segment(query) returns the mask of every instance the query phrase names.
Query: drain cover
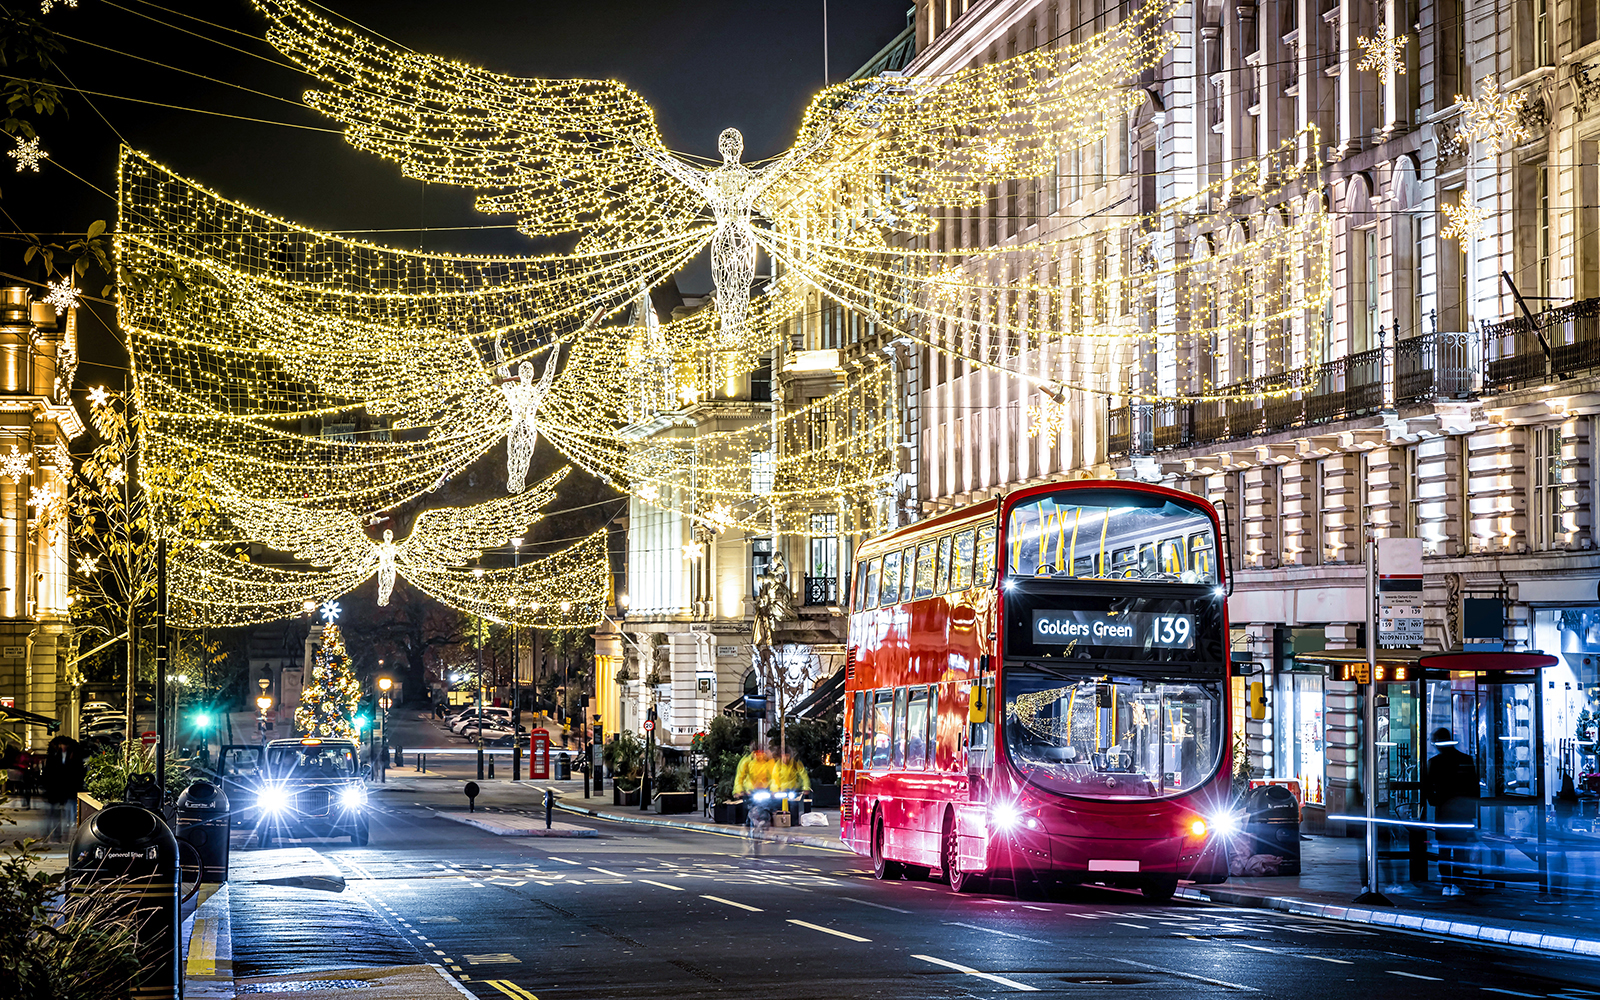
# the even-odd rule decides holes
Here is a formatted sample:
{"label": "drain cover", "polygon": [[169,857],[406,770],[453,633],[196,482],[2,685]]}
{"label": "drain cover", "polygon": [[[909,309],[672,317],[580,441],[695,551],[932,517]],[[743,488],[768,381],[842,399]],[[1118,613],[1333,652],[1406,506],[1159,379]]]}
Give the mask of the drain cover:
{"label": "drain cover", "polygon": [[237,994],[265,994],[353,989],[366,988],[372,985],[369,981],[359,980],[320,980],[318,981],[290,981],[239,985],[234,988]]}

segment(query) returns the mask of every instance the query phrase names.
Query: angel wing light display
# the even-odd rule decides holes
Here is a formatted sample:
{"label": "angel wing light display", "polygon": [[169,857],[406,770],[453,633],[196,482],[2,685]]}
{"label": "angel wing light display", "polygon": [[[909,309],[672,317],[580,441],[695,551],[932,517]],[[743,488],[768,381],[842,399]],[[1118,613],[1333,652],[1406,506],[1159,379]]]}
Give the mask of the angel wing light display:
{"label": "angel wing light display", "polygon": [[[341,125],[350,144],[396,163],[407,177],[474,190],[481,212],[512,216],[527,236],[565,238],[572,249],[540,257],[480,258],[406,251],[318,233],[226,200],[127,150],[121,177],[122,310],[157,455],[202,455],[231,519],[264,544],[309,558],[333,579],[378,569],[482,607],[485,599],[438,560],[415,562],[424,519],[404,541],[354,536],[355,519],[417,500],[506,440],[508,489],[518,496],[539,439],[584,470],[713,530],[771,524],[785,511],[879,495],[892,477],[898,406],[888,363],[863,357],[836,395],[775,414],[770,426],[676,438],[636,430],[758,368],[811,296],[849,309],[869,330],[1041,388],[1050,393],[1125,394],[1125,346],[1168,336],[1181,297],[1236,272],[1294,274],[1274,308],[1284,315],[1317,307],[1327,293],[1327,224],[1314,206],[1236,238],[1225,255],[1195,255],[1185,244],[1212,206],[1318,189],[1317,143],[1297,137],[1226,175],[1193,184],[1150,214],[1111,213],[1093,223],[1098,257],[1087,270],[1058,267],[1067,257],[1087,258],[1082,230],[1023,242],[990,229],[986,238],[951,239],[970,212],[1001,219],[1000,202],[1062,182],[1062,154],[1105,139],[1147,98],[1135,81],[1173,48],[1174,0],[1151,0],[1080,45],[1047,44],[1007,59],[935,76],[888,74],[831,86],[811,101],[791,149],[767,161],[745,164],[739,131],[722,131],[716,161],[699,163],[668,149],[648,102],[618,81],[522,79],[381,42],[293,0],[252,0],[268,21],[268,41],[316,82],[303,100]],[[709,252],[715,288],[709,307],[662,325],[648,296],[698,255]],[[786,450],[776,475],[761,475],[756,462],[827,406],[849,416],[840,430]],[[1185,336],[1202,337],[1250,316],[1249,296],[1213,298],[1213,321],[1184,325]],[[1092,331],[1073,319],[1084,301],[1130,303],[1126,321]],[[270,603],[291,587],[251,570],[235,586]],[[225,567],[199,556],[191,578],[214,588]],[[551,603],[506,589],[509,607]],[[345,555],[326,560],[316,553],[345,537]],[[1144,397],[1183,395],[1164,381]],[[762,253],[773,274],[755,286]]]}

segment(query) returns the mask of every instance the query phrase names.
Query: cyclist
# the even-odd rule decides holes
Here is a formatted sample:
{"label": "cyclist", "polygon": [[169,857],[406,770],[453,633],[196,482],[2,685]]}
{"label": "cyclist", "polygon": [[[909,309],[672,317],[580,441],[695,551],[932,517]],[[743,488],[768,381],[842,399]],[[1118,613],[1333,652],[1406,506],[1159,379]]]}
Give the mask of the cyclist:
{"label": "cyclist", "polygon": [[771,792],[773,781],[774,761],[759,742],[752,744],[749,752],[740,760],[736,772],[734,787],[734,794],[745,799],[747,806],[747,821],[752,839],[752,851],[757,852],[762,829],[769,824],[772,805]]}
{"label": "cyclist", "polygon": [[790,803],[791,823],[798,823],[798,816],[800,801],[803,793],[811,790],[809,779],[806,769],[793,754],[785,753],[775,761],[773,768],[772,789],[775,799],[787,799]]}

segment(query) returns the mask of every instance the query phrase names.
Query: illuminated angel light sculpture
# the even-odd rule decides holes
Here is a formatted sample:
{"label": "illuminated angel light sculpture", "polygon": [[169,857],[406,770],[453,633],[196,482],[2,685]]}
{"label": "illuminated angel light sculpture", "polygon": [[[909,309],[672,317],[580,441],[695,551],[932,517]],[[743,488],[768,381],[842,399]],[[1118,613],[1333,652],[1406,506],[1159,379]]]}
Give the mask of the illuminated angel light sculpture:
{"label": "illuminated angel light sculpture", "polygon": [[503,343],[496,341],[498,383],[510,411],[510,423],[507,433],[507,490],[514,494],[523,491],[527,473],[538,438],[537,412],[548,393],[556,371],[560,347],[553,348],[542,374],[535,383],[532,362],[523,361],[513,367],[505,361]]}

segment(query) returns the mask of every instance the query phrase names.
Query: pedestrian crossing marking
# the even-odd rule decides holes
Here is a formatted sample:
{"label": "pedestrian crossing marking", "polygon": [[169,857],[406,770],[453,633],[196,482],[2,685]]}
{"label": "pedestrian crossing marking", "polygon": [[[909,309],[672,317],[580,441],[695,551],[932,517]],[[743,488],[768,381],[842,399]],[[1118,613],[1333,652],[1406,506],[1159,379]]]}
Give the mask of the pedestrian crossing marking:
{"label": "pedestrian crossing marking", "polygon": [[486,980],[482,981],[514,1000],[539,1000],[534,994],[507,980]]}

